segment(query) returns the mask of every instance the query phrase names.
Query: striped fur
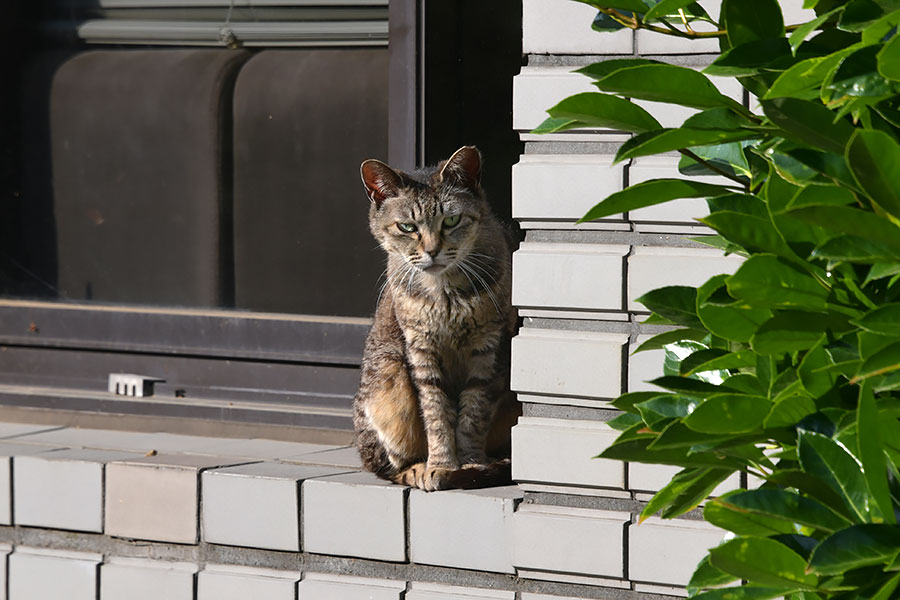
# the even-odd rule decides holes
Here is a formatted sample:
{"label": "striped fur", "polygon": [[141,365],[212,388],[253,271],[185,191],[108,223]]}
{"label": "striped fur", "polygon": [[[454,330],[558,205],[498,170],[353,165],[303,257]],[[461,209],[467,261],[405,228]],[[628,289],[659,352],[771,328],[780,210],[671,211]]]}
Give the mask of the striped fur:
{"label": "striped fur", "polygon": [[370,198],[370,229],[388,256],[386,277],[364,353],[360,387],[354,402],[354,419],[358,447],[364,466],[385,479],[430,491],[455,487],[475,487],[509,481],[508,462],[494,462],[509,454],[509,431],[518,414],[519,406],[509,389],[509,346],[517,318],[510,304],[511,235],[491,214],[480,185],[480,155],[474,147],[463,147],[436,168],[411,174],[400,173],[375,160],[362,163],[362,177]]}

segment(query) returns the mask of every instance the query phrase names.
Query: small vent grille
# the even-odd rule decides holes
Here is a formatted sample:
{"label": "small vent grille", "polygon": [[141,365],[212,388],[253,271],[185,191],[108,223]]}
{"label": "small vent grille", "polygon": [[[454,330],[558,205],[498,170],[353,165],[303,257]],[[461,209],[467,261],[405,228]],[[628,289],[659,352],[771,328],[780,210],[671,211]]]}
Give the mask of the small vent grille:
{"label": "small vent grille", "polygon": [[163,382],[164,380],[157,378],[133,374],[111,373],[108,380],[108,391],[113,394],[125,396],[142,397],[152,396],[154,391],[154,384],[158,382]]}

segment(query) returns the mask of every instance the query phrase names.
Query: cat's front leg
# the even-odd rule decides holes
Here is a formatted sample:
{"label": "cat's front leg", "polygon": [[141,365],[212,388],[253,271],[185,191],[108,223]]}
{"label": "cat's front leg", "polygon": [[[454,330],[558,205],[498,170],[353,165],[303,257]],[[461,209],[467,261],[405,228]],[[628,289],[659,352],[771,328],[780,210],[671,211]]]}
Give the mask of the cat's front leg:
{"label": "cat's front leg", "polygon": [[486,454],[486,441],[496,412],[498,392],[498,378],[495,372],[496,356],[496,348],[488,348],[481,352],[474,353],[469,362],[469,372],[466,384],[459,397],[459,415],[456,430],[456,442],[458,455],[463,465],[484,465],[490,462]]}
{"label": "cat's front leg", "polygon": [[456,437],[455,432],[457,416],[455,411],[442,387],[443,377],[438,357],[435,352],[420,348],[410,347],[408,353],[412,379],[418,391],[419,399],[426,436],[428,449],[427,469],[457,469],[460,463],[457,458]]}

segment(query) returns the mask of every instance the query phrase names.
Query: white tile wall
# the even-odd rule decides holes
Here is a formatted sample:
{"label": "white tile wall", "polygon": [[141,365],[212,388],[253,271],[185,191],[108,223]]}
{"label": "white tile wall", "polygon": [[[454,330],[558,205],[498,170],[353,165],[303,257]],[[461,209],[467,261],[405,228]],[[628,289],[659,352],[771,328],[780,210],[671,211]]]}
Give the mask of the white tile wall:
{"label": "white tile wall", "polygon": [[418,490],[411,490],[409,499],[410,521],[410,558],[411,562],[485,571],[513,573],[511,546],[512,520],[516,501],[522,498],[522,492],[515,486],[476,490],[455,490],[439,493],[429,493]]}
{"label": "white tile wall", "polygon": [[624,577],[624,559],[622,551],[626,525],[630,520],[630,513],[529,504],[522,504],[516,513],[514,521],[514,563],[517,568],[551,572],[613,577]]}
{"label": "white tile wall", "polygon": [[521,155],[519,162],[512,169],[513,198],[512,203],[513,217],[522,220],[538,220],[559,219],[573,222],[584,216],[590,208],[609,195],[623,188],[624,165],[612,165],[613,156],[605,155],[532,155]]}
{"label": "white tile wall", "polygon": [[624,462],[593,458],[611,444],[619,434],[604,422],[567,420],[531,417],[522,417],[513,429],[513,478],[518,481],[542,482],[558,485],[574,485],[624,489]]}
{"label": "white tile wall", "polygon": [[539,125],[548,117],[546,110],[568,96],[583,92],[596,92],[597,88],[591,85],[592,80],[584,75],[572,72],[576,67],[522,67],[520,74],[513,78],[513,126],[515,130],[530,131]]}
{"label": "white tile wall", "polygon": [[512,387],[515,391],[557,395],[587,396],[609,398],[617,397],[621,391],[621,372],[622,350],[628,339],[628,335],[591,332],[522,328],[512,342]]}
{"label": "white tile wall", "polygon": [[404,597],[403,592],[406,588],[406,582],[382,579],[355,577],[340,575],[312,573],[307,573],[298,585],[298,600],[399,600]]}
{"label": "white tile wall", "polygon": [[636,247],[628,259],[628,309],[635,311],[648,311],[635,300],[647,292],[660,287],[679,285],[690,286],[700,286],[715,274],[733,274],[744,260],[736,255],[724,256],[720,250],[713,248],[687,248],[646,246],[648,247]]}
{"label": "white tile wall", "polygon": [[194,600],[195,577],[198,569],[196,565],[188,563],[128,558],[111,558],[108,563],[102,565],[100,571],[100,600]]}
{"label": "white tile wall", "polygon": [[512,301],[516,306],[601,310],[621,310],[623,306],[622,290],[623,261],[630,248],[623,245],[608,245],[523,242],[513,256],[513,280]]}
{"label": "white tile wall", "polygon": [[566,0],[522,0],[523,54],[630,54],[633,50],[633,34],[631,30],[623,30],[613,33],[599,33],[592,30],[591,25],[598,11],[588,5]]}
{"label": "white tile wall", "polygon": [[722,541],[725,532],[705,522],[680,519],[666,520],[651,517],[639,525],[634,525],[629,528],[629,575],[632,580],[653,583],[686,585],[694,570],[709,548],[716,546]]}
{"label": "white tile wall", "polygon": [[58,599],[75,600],[96,600],[98,591],[98,566],[102,559],[100,554],[41,549],[20,546],[8,557],[8,594],[10,600]]}
{"label": "white tile wall", "polygon": [[278,600],[296,600],[296,588],[302,574],[298,572],[284,571],[227,565],[208,564],[198,575],[197,600],[244,600],[253,599]]}
{"label": "white tile wall", "polygon": [[374,474],[363,472],[307,480],[303,484],[303,546],[306,551],[321,554],[331,554],[400,562],[406,559],[406,511],[405,502],[406,488],[377,478]]}

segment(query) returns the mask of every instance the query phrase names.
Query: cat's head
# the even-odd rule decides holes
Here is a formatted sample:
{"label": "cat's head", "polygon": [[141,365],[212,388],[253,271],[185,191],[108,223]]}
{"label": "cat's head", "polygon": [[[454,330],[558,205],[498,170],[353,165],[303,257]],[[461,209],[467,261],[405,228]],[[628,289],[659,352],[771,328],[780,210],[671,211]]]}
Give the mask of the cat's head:
{"label": "cat's head", "polygon": [[361,164],[361,176],[370,200],[370,226],[372,233],[386,252],[403,260],[406,265],[428,275],[439,277],[451,271],[472,252],[478,236],[480,223],[490,214],[480,183],[481,157],[475,146],[464,146],[435,168],[413,174],[400,172],[377,160],[367,160]]}

